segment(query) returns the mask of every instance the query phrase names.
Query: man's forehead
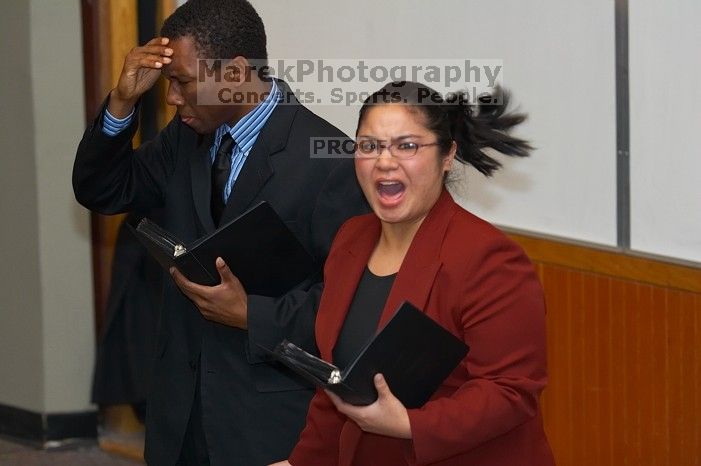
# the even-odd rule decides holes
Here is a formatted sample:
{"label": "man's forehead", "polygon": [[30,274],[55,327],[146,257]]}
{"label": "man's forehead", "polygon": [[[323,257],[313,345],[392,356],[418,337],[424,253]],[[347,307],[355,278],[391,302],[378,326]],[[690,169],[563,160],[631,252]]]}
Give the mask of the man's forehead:
{"label": "man's forehead", "polygon": [[190,67],[184,65],[183,60],[179,60],[176,58],[174,56],[172,62],[163,66],[162,71],[165,77],[181,77],[190,76],[191,73],[189,71]]}
{"label": "man's forehead", "polygon": [[196,72],[198,59],[197,56],[192,56],[186,53],[178,53],[178,50],[174,48],[174,52],[171,56],[171,63],[165,64],[162,69],[164,75],[169,77],[190,76]]}

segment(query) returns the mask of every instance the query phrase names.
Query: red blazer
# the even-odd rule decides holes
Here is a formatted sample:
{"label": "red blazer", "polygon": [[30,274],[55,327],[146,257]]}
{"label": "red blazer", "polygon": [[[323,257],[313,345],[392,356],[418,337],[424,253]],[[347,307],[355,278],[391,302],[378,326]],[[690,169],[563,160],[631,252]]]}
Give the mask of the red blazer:
{"label": "red blazer", "polygon": [[[337,411],[323,391],[318,391],[310,405],[306,426],[289,460],[293,466],[369,466],[420,465],[453,466],[547,466],[555,464],[543,429],[538,398],[546,383],[546,361],[545,310],[542,290],[531,263],[520,248],[494,227],[459,207],[445,190],[420,227],[401,266],[384,308],[379,325],[383,326],[402,301],[408,300],[470,345],[471,351],[422,408],[408,410],[413,440],[403,440],[362,432],[355,423]],[[328,361],[360,279],[379,237],[381,227],[378,218],[371,214],[350,219],[338,232],[325,265],[325,285],[316,321],[316,338],[322,357]]]}

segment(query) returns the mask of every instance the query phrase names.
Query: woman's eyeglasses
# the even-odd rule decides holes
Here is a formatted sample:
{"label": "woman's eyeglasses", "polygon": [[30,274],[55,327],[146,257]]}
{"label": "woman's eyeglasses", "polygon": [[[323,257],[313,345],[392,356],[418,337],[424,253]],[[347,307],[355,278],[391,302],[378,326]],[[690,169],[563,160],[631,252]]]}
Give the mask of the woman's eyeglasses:
{"label": "woman's eyeglasses", "polygon": [[385,144],[372,140],[363,140],[355,143],[355,154],[356,158],[369,159],[378,158],[381,154],[383,149],[387,149],[392,156],[398,159],[409,159],[416,155],[420,148],[428,146],[440,145],[439,142],[420,144],[413,142],[400,142],[389,144]]}

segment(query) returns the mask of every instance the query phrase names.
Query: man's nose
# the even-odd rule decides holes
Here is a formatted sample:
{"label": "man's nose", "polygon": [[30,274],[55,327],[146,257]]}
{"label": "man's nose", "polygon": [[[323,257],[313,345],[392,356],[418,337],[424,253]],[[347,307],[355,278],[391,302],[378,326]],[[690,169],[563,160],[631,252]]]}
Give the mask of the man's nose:
{"label": "man's nose", "polygon": [[176,89],[176,85],[171,82],[169,82],[167,91],[166,96],[166,100],[167,104],[175,106],[179,106],[183,104],[183,100],[180,92]]}

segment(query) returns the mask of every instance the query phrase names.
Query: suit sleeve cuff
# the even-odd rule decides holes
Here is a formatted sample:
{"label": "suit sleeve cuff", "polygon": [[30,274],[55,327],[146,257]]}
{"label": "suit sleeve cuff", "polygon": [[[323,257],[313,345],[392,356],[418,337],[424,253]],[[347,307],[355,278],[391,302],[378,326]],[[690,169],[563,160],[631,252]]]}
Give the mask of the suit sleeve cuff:
{"label": "suit sleeve cuff", "polygon": [[136,109],[132,109],[131,113],[124,118],[118,118],[114,116],[105,108],[103,115],[103,121],[102,130],[106,135],[111,136],[116,136],[129,127],[132,121],[135,110]]}

